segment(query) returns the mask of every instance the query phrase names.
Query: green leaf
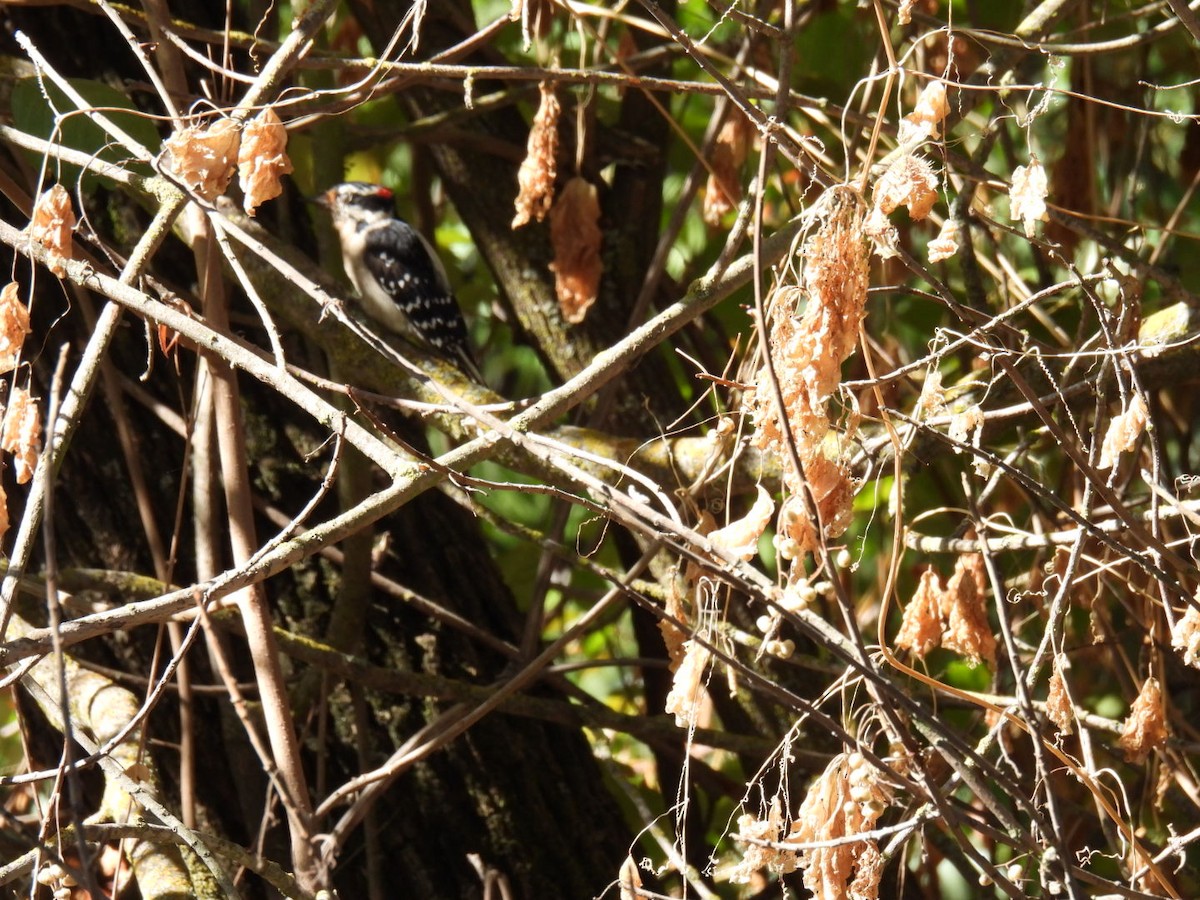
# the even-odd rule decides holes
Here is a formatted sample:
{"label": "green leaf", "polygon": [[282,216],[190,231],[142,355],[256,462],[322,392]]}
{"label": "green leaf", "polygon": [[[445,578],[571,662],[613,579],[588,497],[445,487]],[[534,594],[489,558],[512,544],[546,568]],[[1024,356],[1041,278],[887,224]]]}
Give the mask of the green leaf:
{"label": "green leaf", "polygon": [[[116,164],[129,165],[133,160],[130,151],[121,146],[83,112],[78,110],[60,89],[48,82],[33,77],[17,81],[12,94],[12,112],[14,124],[20,130],[76,151]],[[81,94],[91,107],[102,111],[116,125],[153,152],[157,152],[161,139],[154,122],[136,109],[127,97],[104,83],[83,79],[68,79],[69,83]],[[66,184],[78,178],[81,172],[79,167],[50,160],[50,179]],[[42,154],[31,153],[33,165],[41,167]],[[98,177],[88,175],[83,184],[88,187],[99,181]],[[139,164],[145,175],[150,173]]]}

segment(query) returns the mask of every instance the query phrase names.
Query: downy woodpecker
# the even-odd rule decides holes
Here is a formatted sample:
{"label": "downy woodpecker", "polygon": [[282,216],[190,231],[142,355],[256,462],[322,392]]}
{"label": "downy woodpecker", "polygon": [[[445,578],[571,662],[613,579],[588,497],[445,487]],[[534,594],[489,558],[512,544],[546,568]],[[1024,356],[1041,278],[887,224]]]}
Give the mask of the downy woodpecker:
{"label": "downy woodpecker", "polygon": [[469,348],[466,325],[438,254],[419,232],[395,215],[394,195],[387,187],[363,182],[349,182],[334,186],[316,200],[329,210],[341,244],[345,272],[356,289],[368,316],[389,330],[423,342],[481,384],[483,379]]}

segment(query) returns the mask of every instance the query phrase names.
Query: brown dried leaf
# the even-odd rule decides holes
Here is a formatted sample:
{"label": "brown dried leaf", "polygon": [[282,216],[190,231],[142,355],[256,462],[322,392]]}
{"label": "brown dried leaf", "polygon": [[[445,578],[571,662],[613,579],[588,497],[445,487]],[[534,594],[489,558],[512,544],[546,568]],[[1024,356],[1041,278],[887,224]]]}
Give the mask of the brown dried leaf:
{"label": "brown dried leaf", "polygon": [[1168,737],[1162,693],[1158,680],[1153,677],[1148,677],[1132,706],[1118,743],[1124,752],[1127,762],[1141,765],[1152,750],[1164,746]]}
{"label": "brown dried leaf", "polygon": [[911,219],[920,220],[927,216],[938,199],[938,181],[929,162],[923,158],[911,155],[905,155],[896,160],[876,183],[872,193],[874,205],[884,213],[889,214],[899,206],[907,206]]}
{"label": "brown dried leaf", "polygon": [[603,268],[600,254],[602,235],[599,225],[600,212],[596,187],[577,175],[567,183],[550,213],[551,240],[554,250],[554,259],[549,268],[555,273],[556,291],[563,317],[568,323],[575,324],[583,321],[589,308],[596,300]]}
{"label": "brown dried leaf", "polygon": [[646,895],[640,890],[643,886],[637,864],[631,856],[627,856],[620,868],[618,880],[620,893],[620,900],[639,900]]}
{"label": "brown dried leaf", "polygon": [[3,423],[0,427],[0,448],[13,454],[17,482],[22,485],[30,480],[36,467],[41,426],[36,400],[23,388],[18,387],[13,390],[9,406],[4,415]]}
{"label": "brown dried leaf", "polygon": [[922,573],[918,586],[912,599],[904,609],[901,627],[895,640],[895,648],[907,650],[916,658],[921,659],[930,651],[940,645],[943,628],[941,609],[941,600],[945,590],[937,573],[932,569],[926,569]]}
{"label": "brown dried leaf", "polygon": [[74,259],[72,244],[72,235],[76,222],[69,194],[61,185],[55,184],[38,198],[34,208],[28,232],[31,241],[44,247],[47,253],[46,265],[56,277],[62,278],[67,274],[63,261]]}
{"label": "brown dried leaf", "polygon": [[770,495],[762,486],[757,485],[757,497],[753,505],[743,518],[734,521],[708,535],[710,546],[718,550],[722,550],[744,561],[748,561],[758,554],[758,540],[770,522],[774,512],[774,503]]}
{"label": "brown dried leaf", "polygon": [[921,393],[915,406],[914,415],[920,418],[926,418],[940,414],[945,408],[945,391],[941,372],[937,369],[932,369],[927,372],[923,385]]}
{"label": "brown dried leaf", "polygon": [[942,637],[942,645],[947,649],[961,654],[974,664],[984,661],[994,670],[996,661],[996,641],[987,618],[986,590],[987,580],[982,554],[970,553],[958,557],[954,573],[949,580],[942,598],[942,613],[946,620],[946,627]]}
{"label": "brown dried leaf", "polygon": [[914,140],[940,137],[939,125],[949,113],[949,107],[945,83],[939,80],[934,80],[929,82],[923,90],[912,112],[904,117],[900,129],[900,142],[906,144]]}
{"label": "brown dried leaf", "polygon": [[10,527],[10,519],[8,507],[8,500],[6,492],[3,486],[2,480],[0,480],[0,540],[4,540],[3,539]]}
{"label": "brown dried leaf", "polygon": [[237,161],[240,136],[238,123],[230,119],[222,119],[208,127],[193,126],[183,129],[165,142],[167,167],[188,187],[210,202],[224,193],[233,177]]}
{"label": "brown dried leaf", "polygon": [[293,166],[286,152],[288,137],[286,129],[273,109],[268,107],[247,123],[244,129],[238,153],[238,168],[239,184],[244,194],[244,211],[252,217],[258,206],[282,193],[281,176],[293,172]]}
{"label": "brown dried leaf", "polygon": [[1073,734],[1074,724],[1074,710],[1067,692],[1060,659],[1056,657],[1049,683],[1049,687],[1046,705],[1046,713],[1050,720],[1054,723],[1061,734],[1068,735]]}
{"label": "brown dried leaf", "polygon": [[1183,616],[1177,619],[1172,634],[1172,646],[1183,652],[1185,664],[1200,667],[1200,588],[1198,588],[1195,596]]}
{"label": "brown dried leaf", "polygon": [[542,82],[539,86],[541,97],[540,104],[532,124],[527,143],[527,153],[518,171],[519,193],[515,202],[516,213],[511,226],[514,230],[534,219],[542,222],[553,204],[558,146],[558,133],[557,126],[561,110],[553,85],[549,82]]}
{"label": "brown dried leaf", "polygon": [[674,674],[671,689],[665,701],[665,712],[675,715],[676,726],[689,728],[697,723],[701,707],[705,697],[703,678],[711,657],[711,652],[697,641],[689,640],[684,645],[684,658]]}
{"label": "brown dried leaf", "polygon": [[[800,863],[804,871],[804,883],[817,900],[842,900],[847,897],[874,900],[878,886],[875,870],[880,866],[876,842],[870,839],[833,843],[872,830],[886,808],[887,794],[879,784],[875,770],[856,753],[837,755],[810,787],[788,840],[803,843],[825,842],[832,845],[803,850]],[[861,893],[851,894],[850,880]]]}
{"label": "brown dried leaf", "polygon": [[873,206],[863,225],[864,234],[874,242],[873,252],[882,260],[890,260],[898,255],[896,248],[899,243],[900,238],[898,230],[885,213],[877,206]]}
{"label": "brown dried leaf", "polygon": [[1102,445],[1098,468],[1103,469],[1111,469],[1118,464],[1120,454],[1134,448],[1145,429],[1148,418],[1148,409],[1141,393],[1135,394],[1124,412],[1113,417],[1106,432]]}
{"label": "brown dried leaf", "polygon": [[[194,348],[193,343],[182,337],[180,333],[160,323],[157,327],[157,333],[160,351],[168,358],[173,358],[177,364],[176,352],[180,346],[188,348]],[[173,293],[168,293],[161,298],[164,303],[188,318],[195,319],[196,314],[190,305]]]}
{"label": "brown dried leaf", "polygon": [[719,226],[721,218],[741,201],[742,193],[740,170],[746,159],[750,138],[753,132],[749,121],[739,111],[734,111],[723,125],[716,138],[709,161],[709,174],[703,201],[702,214],[704,221],[711,226]]}
{"label": "brown dried leaf", "polygon": [[679,577],[671,579],[665,602],[666,617],[659,619],[658,626],[668,653],[669,667],[672,672],[677,671],[685,652],[684,646],[688,639],[688,635],[676,622],[687,623],[689,620]]}
{"label": "brown dried leaf", "polygon": [[18,282],[11,282],[0,291],[0,375],[9,372],[15,368],[18,356],[26,336],[30,333],[29,312],[20,299]]}
{"label": "brown dried leaf", "polygon": [[946,219],[934,240],[930,241],[927,247],[928,260],[931,264],[942,261],[953,256],[959,248],[958,239],[958,228],[952,219]]}
{"label": "brown dried leaf", "polygon": [[1048,220],[1045,200],[1048,192],[1048,182],[1046,172],[1037,158],[1033,156],[1028,167],[1020,166],[1014,171],[1010,191],[1010,216],[1013,221],[1022,221],[1027,237],[1033,237],[1036,228],[1035,222]]}
{"label": "brown dried leaf", "polygon": [[[954,414],[948,426],[948,436],[954,440],[963,443],[970,443],[972,433],[981,429],[985,423],[985,417],[981,408],[977,405],[973,405]],[[957,447],[955,452],[961,452]]]}

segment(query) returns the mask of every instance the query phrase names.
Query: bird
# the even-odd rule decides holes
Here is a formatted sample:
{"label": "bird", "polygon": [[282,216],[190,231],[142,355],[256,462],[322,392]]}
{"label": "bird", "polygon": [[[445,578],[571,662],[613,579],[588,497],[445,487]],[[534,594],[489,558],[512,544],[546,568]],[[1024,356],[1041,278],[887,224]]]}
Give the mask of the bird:
{"label": "bird", "polygon": [[482,385],[484,380],[470,347],[466,324],[438,253],[416,229],[396,215],[394,192],[382,185],[356,181],[334,185],[314,200],[329,211],[340,242],[345,272],[361,299],[363,310],[370,318],[392,332],[416,339],[461,369],[464,373]]}

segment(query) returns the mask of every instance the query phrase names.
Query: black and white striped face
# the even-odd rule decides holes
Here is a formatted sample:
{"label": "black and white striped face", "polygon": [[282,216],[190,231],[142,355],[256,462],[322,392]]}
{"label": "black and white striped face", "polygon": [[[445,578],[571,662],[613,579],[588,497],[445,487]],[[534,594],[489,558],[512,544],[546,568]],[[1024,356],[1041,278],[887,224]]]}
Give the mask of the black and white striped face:
{"label": "black and white striped face", "polygon": [[380,185],[361,182],[348,182],[331,187],[316,202],[329,209],[335,226],[341,234],[346,229],[358,230],[369,224],[394,217],[395,213],[394,196],[391,190]]}

